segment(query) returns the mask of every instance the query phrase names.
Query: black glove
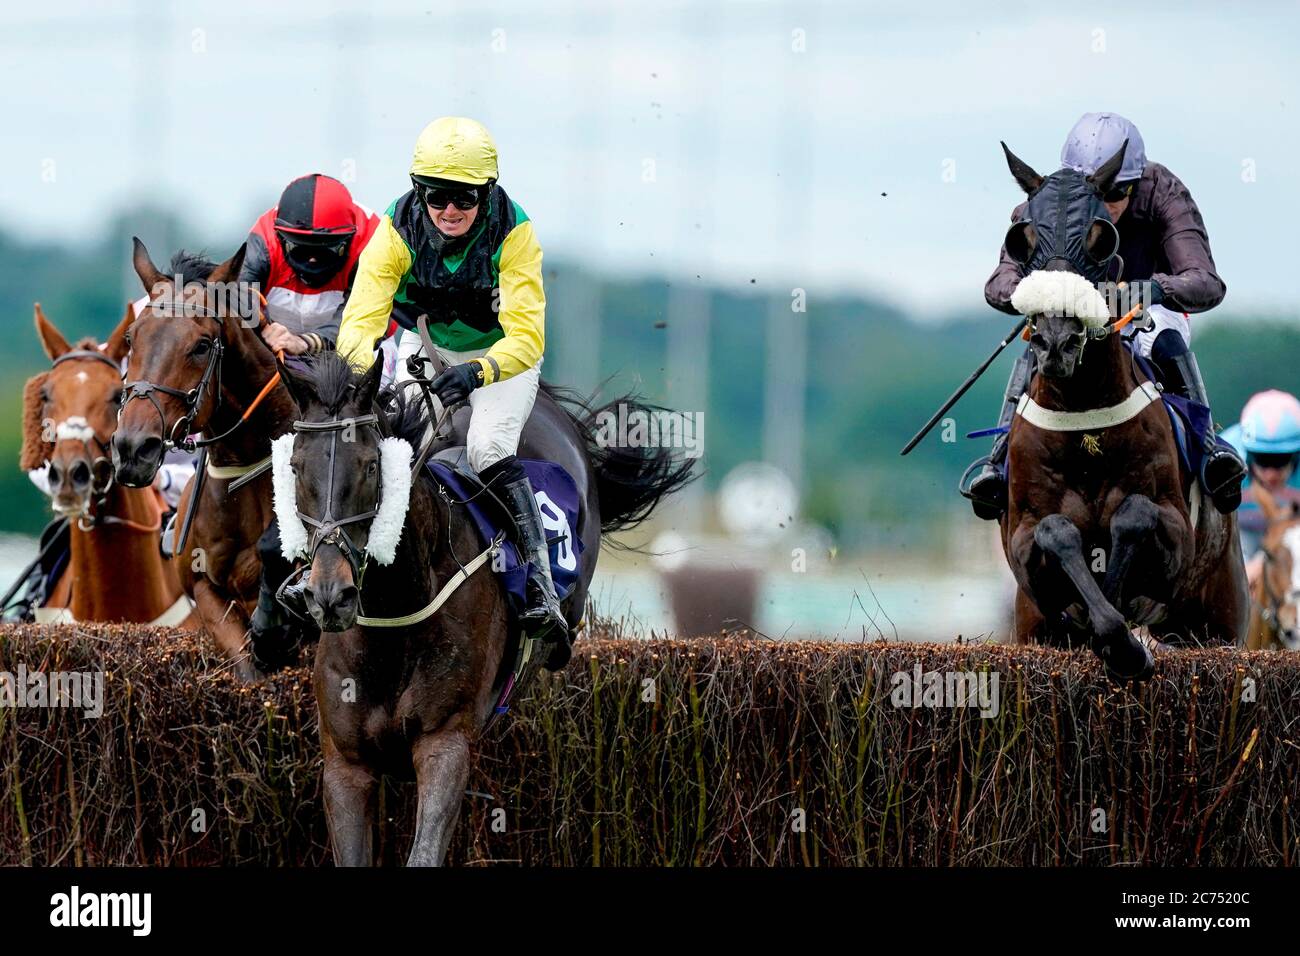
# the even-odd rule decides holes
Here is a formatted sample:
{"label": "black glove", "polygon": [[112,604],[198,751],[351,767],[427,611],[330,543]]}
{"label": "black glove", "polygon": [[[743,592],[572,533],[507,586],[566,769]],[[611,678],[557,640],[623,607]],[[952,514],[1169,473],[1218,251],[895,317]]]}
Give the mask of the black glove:
{"label": "black glove", "polygon": [[1149,280],[1147,284],[1149,292],[1149,299],[1147,305],[1153,305],[1160,304],[1164,298],[1164,291],[1158,283],[1153,280]]}
{"label": "black glove", "polygon": [[438,397],[443,406],[447,407],[466,400],[471,392],[482,384],[482,366],[476,362],[469,362],[447,368],[430,383],[431,389]]}

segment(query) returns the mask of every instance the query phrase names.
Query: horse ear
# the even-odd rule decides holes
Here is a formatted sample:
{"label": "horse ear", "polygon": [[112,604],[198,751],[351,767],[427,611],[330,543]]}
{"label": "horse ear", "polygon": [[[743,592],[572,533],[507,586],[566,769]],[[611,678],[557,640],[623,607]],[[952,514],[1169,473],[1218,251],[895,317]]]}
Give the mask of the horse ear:
{"label": "horse ear", "polygon": [[135,270],[143,285],[145,292],[151,296],[156,293],[156,288],[159,283],[166,283],[170,280],[160,272],[153,263],[143,242],[137,237],[133,237],[133,255],[132,260]]}
{"label": "horse ear", "polygon": [[45,371],[31,378],[25,384],[23,394],[22,441],[19,465],[25,472],[41,468],[48,459],[52,444],[44,440],[45,426],[42,414],[43,408],[42,390],[49,376],[49,372]]}
{"label": "horse ear", "polygon": [[1104,194],[1110,191],[1121,168],[1129,140],[1127,138],[1116,153],[1093,173],[1087,177],[1087,181],[1095,187],[1099,193]]}
{"label": "horse ear", "polygon": [[361,379],[356,385],[356,401],[359,408],[364,412],[370,410],[374,406],[378,393],[382,376],[382,360],[376,359]]}
{"label": "horse ear", "polygon": [[126,334],[135,319],[134,305],[129,301],[126,306],[126,312],[124,317],[108,338],[105,348],[105,353],[116,362],[120,363],[126,356],[129,350],[126,340]]}
{"label": "horse ear", "polygon": [[1014,178],[1027,195],[1031,195],[1041,187],[1045,178],[1038,174],[1029,166],[1012,153],[1005,143],[1001,142],[1009,168]]}
{"label": "horse ear", "polygon": [[71,346],[66,339],[45,316],[39,303],[34,303],[34,309],[36,330],[45,352],[50,359],[54,360],[71,350]]}
{"label": "horse ear", "polygon": [[300,411],[305,410],[315,395],[314,386],[306,377],[300,374],[277,358],[276,363],[280,379],[285,386]]}
{"label": "horse ear", "polygon": [[219,265],[208,277],[207,282],[212,283],[226,283],[238,280],[247,248],[247,243],[243,243],[232,257]]}

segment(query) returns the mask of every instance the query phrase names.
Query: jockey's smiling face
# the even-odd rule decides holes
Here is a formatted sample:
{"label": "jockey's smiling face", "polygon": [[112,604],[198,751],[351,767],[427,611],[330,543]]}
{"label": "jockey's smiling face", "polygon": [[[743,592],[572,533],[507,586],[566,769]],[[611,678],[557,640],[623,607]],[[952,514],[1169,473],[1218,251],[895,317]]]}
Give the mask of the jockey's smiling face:
{"label": "jockey's smiling face", "polygon": [[426,208],[437,229],[445,235],[454,238],[465,234],[472,226],[476,220],[480,207],[476,206],[467,210],[458,209],[455,204],[449,202],[445,207],[440,209],[431,204],[426,204]]}

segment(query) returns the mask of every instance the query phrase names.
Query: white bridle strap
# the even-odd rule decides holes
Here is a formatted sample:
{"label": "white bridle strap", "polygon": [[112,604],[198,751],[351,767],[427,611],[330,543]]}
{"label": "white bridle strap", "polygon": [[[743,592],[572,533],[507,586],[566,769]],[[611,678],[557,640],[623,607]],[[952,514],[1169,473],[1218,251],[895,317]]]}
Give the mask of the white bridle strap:
{"label": "white bridle strap", "polygon": [[392,628],[409,626],[423,621],[435,614],[460,586],[490,559],[499,545],[495,541],[451,577],[430,602],[423,608],[406,616],[388,618],[359,615],[356,620],[358,625],[363,627]]}
{"label": "white bridle strap", "polygon": [[1146,381],[1139,384],[1124,401],[1116,405],[1082,411],[1064,411],[1045,408],[1034,401],[1027,393],[1021,396],[1016,413],[1030,424],[1045,430],[1062,432],[1083,431],[1096,431],[1116,426],[1132,419],[1153,403],[1160,400],[1160,392],[1153,383]]}

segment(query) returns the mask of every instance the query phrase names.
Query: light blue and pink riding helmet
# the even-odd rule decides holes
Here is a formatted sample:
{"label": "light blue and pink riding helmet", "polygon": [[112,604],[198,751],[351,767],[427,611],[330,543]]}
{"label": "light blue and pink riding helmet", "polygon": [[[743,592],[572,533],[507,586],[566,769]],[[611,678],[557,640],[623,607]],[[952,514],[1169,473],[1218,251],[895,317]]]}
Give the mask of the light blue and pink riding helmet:
{"label": "light blue and pink riding helmet", "polygon": [[1300,402],[1294,395],[1278,390],[1268,390],[1252,396],[1243,409],[1241,420],[1243,446],[1248,454],[1290,454],[1300,453]]}

